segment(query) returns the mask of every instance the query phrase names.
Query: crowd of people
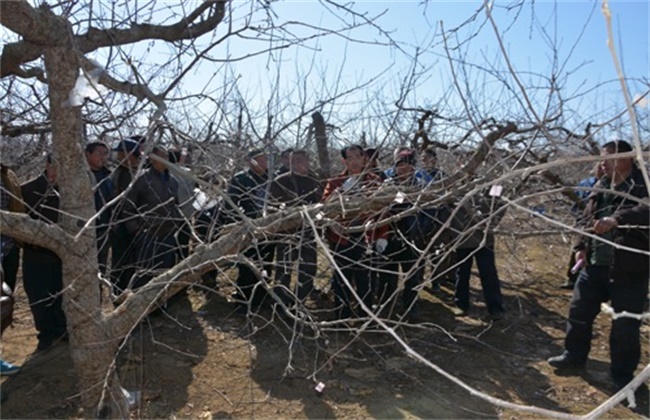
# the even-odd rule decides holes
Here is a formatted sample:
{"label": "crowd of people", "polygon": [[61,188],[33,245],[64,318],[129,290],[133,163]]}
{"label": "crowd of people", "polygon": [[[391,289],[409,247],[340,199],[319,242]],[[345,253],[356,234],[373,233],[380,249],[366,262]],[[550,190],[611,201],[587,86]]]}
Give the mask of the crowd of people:
{"label": "crowd of people", "polygon": [[[156,275],[189,255],[196,240],[210,241],[218,237],[221,226],[315,203],[343,202],[349,198],[369,196],[384,188],[396,187],[412,194],[448,177],[437,165],[436,151],[429,148],[419,152],[405,146],[394,149],[390,166],[380,169],[378,150],[351,144],[341,150],[342,173],[325,180],[311,167],[309,151],[289,148],[282,153],[280,168],[269,167],[269,155],[262,149],[248,150],[244,168],[229,180],[224,199],[199,204],[186,150],[154,146],[146,159],[143,155],[144,137],[134,135],[111,148],[102,142],[90,142],[85,149],[86,160],[94,178],[98,271],[109,279],[116,306],[123,291],[140,288]],[[258,242],[244,250],[236,268],[234,303],[247,310],[270,300],[297,314],[307,305],[322,305],[323,299],[313,282],[320,262],[316,234],[327,242],[335,318],[347,321],[373,314],[406,322],[418,320],[418,292],[426,283],[435,291],[441,278],[453,278],[456,315],[465,316],[470,310],[470,277],[472,265],[476,260],[487,311],[493,321],[501,320],[505,311],[495,259],[494,229],[505,211],[498,197],[478,193],[452,204],[426,205],[409,193],[378,211],[343,216],[326,224],[323,232],[306,222],[298,228]],[[578,225],[593,234],[581,237],[575,248],[575,261],[582,261],[570,308],[565,353],[548,361],[558,368],[583,367],[588,357],[592,323],[603,300],[611,299],[615,311],[642,312],[648,287],[648,256],[633,250],[648,251],[648,231],[637,227],[648,224],[648,207],[637,200],[648,196],[644,180],[632,158],[607,160],[607,155],[633,150],[628,143],[618,141],[605,144],[597,183],[581,187],[584,209]],[[38,352],[67,337],[65,316],[61,307],[62,276],[61,261],[53,251],[2,237],[3,282],[14,288],[19,258],[18,249],[22,246],[23,282],[38,333]],[[19,186],[3,165],[2,209],[26,213],[33,218],[57,224],[59,203],[56,164],[48,154],[43,174]],[[629,382],[640,358],[639,320],[624,317],[613,322],[611,342],[613,378],[619,386]],[[2,375],[17,371],[17,367],[2,361]],[[111,151],[115,153],[116,169],[108,169]],[[269,289],[277,297],[269,299]]]}

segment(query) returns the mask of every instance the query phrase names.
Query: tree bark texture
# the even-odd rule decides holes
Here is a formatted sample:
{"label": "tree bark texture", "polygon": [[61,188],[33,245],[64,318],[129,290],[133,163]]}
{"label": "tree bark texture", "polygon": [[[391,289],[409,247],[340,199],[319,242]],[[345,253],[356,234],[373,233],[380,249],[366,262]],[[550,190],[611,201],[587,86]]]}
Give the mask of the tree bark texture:
{"label": "tree bark texture", "polygon": [[[67,31],[59,34],[60,39],[65,40],[64,45],[49,47],[45,50],[44,61],[47,72],[50,104],[50,115],[53,130],[54,162],[58,173],[57,177],[61,199],[61,212],[59,218],[59,225],[69,237],[65,251],[60,253],[63,270],[63,306],[66,316],[72,359],[78,376],[82,403],[86,416],[119,417],[128,417],[128,409],[113,364],[118,344],[117,340],[110,337],[101,313],[96,241],[93,225],[84,231],[80,230],[95,213],[90,174],[84,160],[81,118],[81,107],[70,107],[67,102],[79,73],[79,63],[71,28]],[[50,15],[51,19],[64,20]]]}
{"label": "tree bark texture", "polygon": [[321,113],[317,111],[312,114],[312,124],[316,140],[319,163],[319,165],[323,175],[328,178],[331,176],[331,170],[326,129],[326,125],[323,117]]}

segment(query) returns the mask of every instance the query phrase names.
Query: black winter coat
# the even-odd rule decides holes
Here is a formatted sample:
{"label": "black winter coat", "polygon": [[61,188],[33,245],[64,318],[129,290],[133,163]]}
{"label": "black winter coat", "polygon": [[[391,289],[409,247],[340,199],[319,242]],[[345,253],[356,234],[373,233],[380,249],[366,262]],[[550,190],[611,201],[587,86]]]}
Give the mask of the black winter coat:
{"label": "black winter coat", "polygon": [[[257,174],[251,169],[239,172],[235,175],[230,182],[227,190],[227,194],[234,204],[236,206],[242,209],[244,215],[252,219],[258,218],[262,216],[266,198],[268,176],[265,172],[262,176]],[[235,210],[229,207],[227,202],[226,206],[228,215],[228,223],[239,220],[240,218]]]}

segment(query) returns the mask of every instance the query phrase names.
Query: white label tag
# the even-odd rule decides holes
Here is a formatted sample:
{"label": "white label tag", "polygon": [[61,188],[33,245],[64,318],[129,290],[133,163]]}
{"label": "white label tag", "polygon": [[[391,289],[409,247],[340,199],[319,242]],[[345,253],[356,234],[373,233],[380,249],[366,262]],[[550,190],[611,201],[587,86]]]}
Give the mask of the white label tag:
{"label": "white label tag", "polygon": [[501,196],[501,195],[503,191],[503,187],[499,185],[493,185],[490,190],[489,193],[490,196],[497,197]]}

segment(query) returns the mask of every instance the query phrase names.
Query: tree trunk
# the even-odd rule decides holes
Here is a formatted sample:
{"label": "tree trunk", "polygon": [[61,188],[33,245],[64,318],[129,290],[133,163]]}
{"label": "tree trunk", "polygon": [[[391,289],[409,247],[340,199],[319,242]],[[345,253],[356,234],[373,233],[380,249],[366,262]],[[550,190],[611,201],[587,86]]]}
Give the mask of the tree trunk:
{"label": "tree trunk", "polygon": [[54,150],[54,161],[58,171],[58,183],[61,196],[61,211],[58,224],[70,237],[65,252],[60,253],[63,267],[63,307],[66,314],[72,360],[79,378],[79,386],[86,417],[128,417],[128,408],[114,368],[114,361],[119,342],[109,332],[101,312],[96,241],[94,224],[81,233],[81,229],[95,213],[90,174],[84,161],[81,111],[80,107],[69,106],[66,102],[75,85],[79,69],[79,65],[70,28],[67,24],[69,37],[59,46],[46,48],[45,65],[47,70]]}
{"label": "tree trunk", "polygon": [[312,121],[318,153],[319,165],[323,175],[328,179],[331,175],[331,170],[327,140],[326,125],[323,116],[317,111],[312,114]]}

